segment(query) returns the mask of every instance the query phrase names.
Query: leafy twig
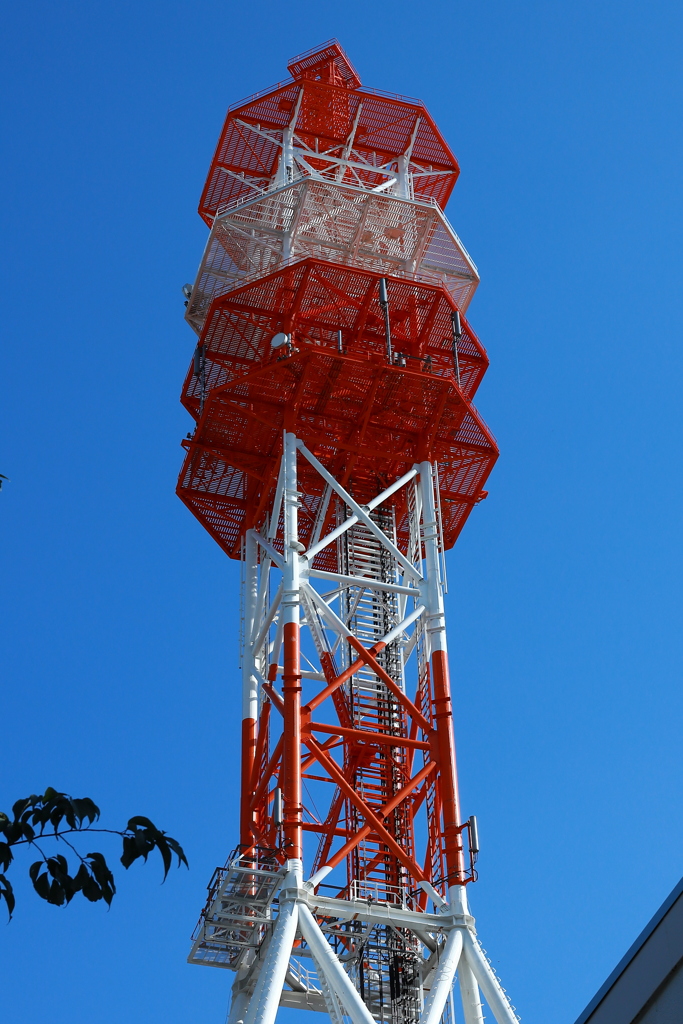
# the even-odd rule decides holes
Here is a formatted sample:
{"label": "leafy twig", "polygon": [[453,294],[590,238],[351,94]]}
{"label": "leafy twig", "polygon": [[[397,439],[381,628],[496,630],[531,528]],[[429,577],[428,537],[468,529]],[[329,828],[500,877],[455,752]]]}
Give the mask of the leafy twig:
{"label": "leafy twig", "polygon": [[[35,846],[43,859],[30,864],[29,874],[36,893],[49,903],[60,906],[68,904],[78,891],[93,903],[103,899],[109,906],[116,891],[114,879],[103,854],[89,851],[84,858],[65,836],[77,833],[103,833],[120,836],[124,842],[120,861],[127,870],[135,860],[142,858],[145,862],[152,851],[158,850],[162,859],[165,882],[175,854],[178,865],[188,864],[184,851],[177,840],[160,830],[146,817],[136,816],[129,819],[124,830],[91,827],[100,817],[100,810],[90,798],[75,799],[50,787],[43,795],[32,795],[16,802],[12,809],[12,818],[0,811],[0,868],[6,872],[14,860],[13,849],[23,846]],[[36,835],[65,842],[81,862],[75,876],[70,874],[67,860],[63,855],[47,856],[36,840]],[[15,899],[11,884],[4,873],[0,873],[0,903],[4,898],[11,919],[15,906]],[[60,828],[63,822],[69,827]],[[51,832],[44,831],[51,825]]]}

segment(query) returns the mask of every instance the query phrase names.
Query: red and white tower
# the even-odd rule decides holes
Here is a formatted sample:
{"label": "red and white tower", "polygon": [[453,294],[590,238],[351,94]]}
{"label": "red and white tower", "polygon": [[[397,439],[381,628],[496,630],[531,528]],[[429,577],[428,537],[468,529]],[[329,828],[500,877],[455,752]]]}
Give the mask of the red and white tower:
{"label": "red and white tower", "polygon": [[479,280],[476,268],[442,212],[459,174],[456,160],[421,101],[364,87],[338,42],[332,41],[289,62],[290,79],[230,107],[199,207],[211,231],[195,283],[186,287],[188,320],[200,337],[181,397],[197,424],[188,440],[177,493],[230,557],[242,560],[242,699],[241,811],[239,845],[211,881],[208,900],[193,938],[190,962],[235,971],[230,1024],[272,1024],[279,1006],[326,1012],[334,1023],[454,1024],[454,979],[467,1024],[482,1024],[482,994],[498,1024],[516,1024],[517,1018],[479,943],[466,898],[478,850],[476,820],[460,816],[444,609],[445,551],[454,544],[497,458],[496,443],[471,403],[487,366],[487,355],[463,316]]}

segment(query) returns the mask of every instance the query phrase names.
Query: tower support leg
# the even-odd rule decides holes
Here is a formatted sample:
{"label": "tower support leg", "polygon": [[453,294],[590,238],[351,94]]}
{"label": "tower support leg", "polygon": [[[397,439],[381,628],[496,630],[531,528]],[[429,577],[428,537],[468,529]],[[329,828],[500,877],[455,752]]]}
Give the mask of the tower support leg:
{"label": "tower support leg", "polygon": [[234,986],[230,1011],[227,1020],[227,1024],[244,1024],[250,1001],[250,997],[248,993],[244,991],[235,991]]}
{"label": "tower support leg", "polygon": [[428,460],[419,465],[423,516],[423,538],[426,567],[424,593],[426,608],[426,632],[429,644],[435,711],[437,739],[437,753],[441,783],[443,814],[443,832],[448,874],[451,879],[457,881],[465,878],[465,868],[460,825],[459,797],[457,782],[455,744],[453,727],[444,607],[440,569],[439,526],[434,491],[434,468]]}
{"label": "tower support leg", "polygon": [[468,930],[464,937],[464,952],[465,958],[498,1024],[518,1024],[518,1019],[490,964],[484,955],[476,937]]}
{"label": "tower support leg", "polygon": [[463,948],[463,928],[453,928],[449,934],[441,961],[436,971],[429,997],[419,1020],[419,1024],[439,1024],[447,1002],[451,993],[453,982]]}
{"label": "tower support leg", "polygon": [[[280,906],[277,921],[260,970],[254,992],[243,1024],[274,1024],[294,942],[296,937],[298,922],[298,908],[295,900],[283,900]],[[289,862],[290,869],[284,883],[284,887],[291,886],[298,887],[302,883],[300,861]]]}
{"label": "tower support leg", "polygon": [[311,950],[319,972],[324,974],[329,985],[334,991],[354,1024],[375,1024],[374,1019],[363,1002],[360,995],[352,983],[307,906],[302,904],[299,908],[301,932]]}
{"label": "tower support leg", "polygon": [[254,673],[253,636],[257,602],[258,582],[257,547],[253,535],[248,531],[245,543],[244,618],[244,642],[242,654],[242,750],[241,775],[240,840],[244,846],[250,846],[253,841],[251,826],[253,815],[251,808],[252,788],[258,712],[258,683]]}
{"label": "tower support leg", "polygon": [[293,433],[285,431],[283,453],[284,479],[284,571],[282,607],[284,672],[283,677],[284,719],[283,748],[284,828],[285,851],[288,858],[301,860],[303,856],[302,805],[300,756],[301,746],[301,680],[300,657],[300,590],[299,551],[302,547],[298,539],[297,440]]}
{"label": "tower support leg", "polygon": [[484,1020],[478,985],[465,956],[462,956],[458,966],[458,977],[464,1016],[465,1024],[484,1024]]}

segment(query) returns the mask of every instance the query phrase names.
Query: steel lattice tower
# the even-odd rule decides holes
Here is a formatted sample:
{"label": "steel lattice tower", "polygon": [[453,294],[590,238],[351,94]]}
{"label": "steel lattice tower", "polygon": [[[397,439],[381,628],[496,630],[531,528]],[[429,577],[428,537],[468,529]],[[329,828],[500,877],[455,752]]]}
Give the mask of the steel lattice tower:
{"label": "steel lattice tower", "polygon": [[188,439],[177,493],[229,556],[242,563],[242,736],[240,844],[217,872],[193,939],[189,961],[235,971],[229,1024],[272,1024],[279,1005],[326,1012],[335,1024],[435,1024],[454,1021],[453,983],[457,974],[465,1024],[482,1024],[481,992],[499,1024],[518,1020],[478,941],[466,897],[478,849],[476,819],[460,816],[444,613],[445,561],[499,454],[494,439],[471,404],[488,357],[463,316],[479,281],[476,268],[442,212],[460,172],[455,159],[421,101],[366,88],[335,40],[290,61],[290,79],[230,107],[199,207],[211,233],[194,285],[186,287],[188,321],[200,337],[181,398],[197,425]]}

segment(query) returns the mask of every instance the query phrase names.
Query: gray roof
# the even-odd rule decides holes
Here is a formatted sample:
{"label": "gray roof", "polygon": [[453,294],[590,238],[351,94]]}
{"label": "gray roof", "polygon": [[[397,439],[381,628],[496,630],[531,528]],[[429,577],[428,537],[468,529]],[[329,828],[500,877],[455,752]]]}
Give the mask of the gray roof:
{"label": "gray roof", "polygon": [[574,1024],[629,1024],[683,961],[683,878],[670,894],[643,930],[625,955]]}

